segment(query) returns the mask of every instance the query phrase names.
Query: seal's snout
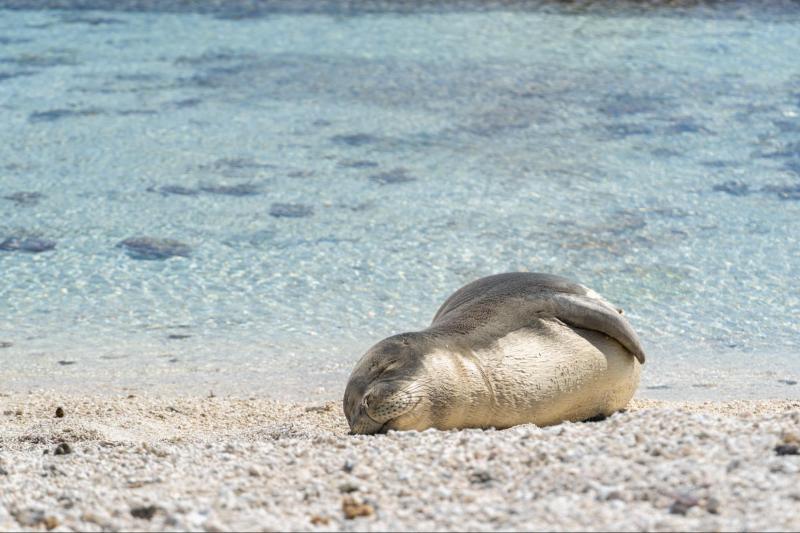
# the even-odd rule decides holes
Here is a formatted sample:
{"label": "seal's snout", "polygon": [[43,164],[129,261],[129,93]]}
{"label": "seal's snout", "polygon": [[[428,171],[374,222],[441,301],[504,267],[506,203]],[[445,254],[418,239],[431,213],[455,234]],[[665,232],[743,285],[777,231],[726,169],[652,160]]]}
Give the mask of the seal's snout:
{"label": "seal's snout", "polygon": [[350,428],[351,429],[350,434],[354,435],[359,434],[370,435],[380,433],[384,431],[386,424],[373,420],[363,408],[360,408],[349,422]]}
{"label": "seal's snout", "polygon": [[396,420],[414,407],[416,399],[414,393],[409,393],[409,389],[413,387],[422,352],[409,338],[408,333],[386,339],[373,347],[359,360],[351,375],[345,391],[343,407],[352,433],[371,434],[382,432],[394,427]]}
{"label": "seal's snout", "polygon": [[364,380],[356,378],[351,380],[346,388],[343,403],[343,409],[350,428],[350,434],[371,434],[378,433],[383,425],[371,419],[367,413],[367,404],[369,397],[367,393],[368,383]]}

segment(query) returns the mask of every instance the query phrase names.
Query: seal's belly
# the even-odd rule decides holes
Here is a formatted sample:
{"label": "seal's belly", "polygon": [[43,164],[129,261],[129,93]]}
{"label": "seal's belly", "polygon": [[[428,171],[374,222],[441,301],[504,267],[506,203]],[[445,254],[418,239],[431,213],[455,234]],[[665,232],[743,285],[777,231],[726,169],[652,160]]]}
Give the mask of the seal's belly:
{"label": "seal's belly", "polygon": [[574,329],[556,321],[542,321],[536,326],[515,331],[499,339],[491,347],[475,352],[475,364],[481,366],[480,378],[485,384],[485,395],[467,409],[456,409],[450,423],[457,427],[458,412],[463,413],[462,426],[503,428],[525,423],[532,423],[542,426],[567,421],[585,420],[600,415],[608,415],[625,407],[639,386],[640,363],[616,341],[605,335],[594,331]]}

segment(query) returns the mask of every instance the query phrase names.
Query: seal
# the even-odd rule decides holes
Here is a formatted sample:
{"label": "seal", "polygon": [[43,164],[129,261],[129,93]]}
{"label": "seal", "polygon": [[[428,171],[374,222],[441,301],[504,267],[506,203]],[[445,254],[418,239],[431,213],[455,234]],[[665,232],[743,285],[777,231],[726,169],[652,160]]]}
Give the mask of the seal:
{"label": "seal", "polygon": [[506,428],[527,422],[541,426],[603,417],[625,408],[639,384],[640,370],[646,356],[637,336],[620,309],[583,285],[559,276],[537,273],[505,273],[482,278],[459,289],[445,301],[426,330],[393,335],[372,346],[356,364],[345,390],[343,406],[352,434],[371,434],[394,430],[409,430],[475,428]]}

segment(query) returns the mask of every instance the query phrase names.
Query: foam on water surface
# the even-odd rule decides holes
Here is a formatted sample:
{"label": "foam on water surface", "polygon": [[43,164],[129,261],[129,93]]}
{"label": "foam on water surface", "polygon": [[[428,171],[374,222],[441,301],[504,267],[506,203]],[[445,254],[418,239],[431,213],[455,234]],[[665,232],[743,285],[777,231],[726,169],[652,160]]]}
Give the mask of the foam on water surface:
{"label": "foam on water surface", "polygon": [[[338,395],[356,358],[373,343],[392,333],[423,328],[450,292],[481,275],[514,270],[545,271],[577,278],[625,309],[649,353],[641,391],[650,397],[799,397],[800,372],[800,10],[741,6],[627,11],[500,7],[490,10],[430,6],[414,11],[367,9],[258,12],[198,2],[195,9],[158,10],[143,3],[96,4],[106,10],[62,9],[0,10],[0,238],[54,243],[53,250],[0,250],[0,349],[4,386],[190,387],[267,392],[276,396]],[[143,238],[180,245],[180,254],[158,249],[135,253],[118,243]]]}

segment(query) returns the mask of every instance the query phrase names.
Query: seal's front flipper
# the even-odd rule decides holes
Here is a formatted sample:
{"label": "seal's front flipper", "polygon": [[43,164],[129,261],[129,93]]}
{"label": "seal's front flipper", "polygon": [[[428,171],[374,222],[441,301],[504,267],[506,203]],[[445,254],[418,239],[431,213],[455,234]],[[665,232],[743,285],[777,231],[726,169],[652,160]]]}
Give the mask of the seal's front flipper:
{"label": "seal's front flipper", "polygon": [[637,335],[617,308],[609,305],[603,300],[575,294],[556,293],[547,298],[547,310],[555,317],[572,326],[601,332],[613,338],[634,355],[641,363],[645,363],[645,354]]}

